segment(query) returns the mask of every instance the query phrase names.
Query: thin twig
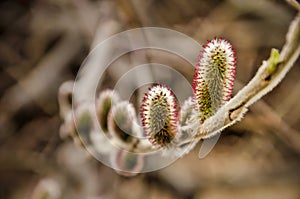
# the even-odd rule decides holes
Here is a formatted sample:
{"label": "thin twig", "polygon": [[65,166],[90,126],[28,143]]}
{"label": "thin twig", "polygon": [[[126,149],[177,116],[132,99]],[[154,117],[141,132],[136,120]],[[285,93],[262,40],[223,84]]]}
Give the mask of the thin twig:
{"label": "thin twig", "polygon": [[287,0],[287,2],[300,12],[300,4],[295,0]]}
{"label": "thin twig", "polygon": [[[273,109],[261,100],[260,99],[251,109],[262,123],[268,128],[273,130],[273,131],[282,141],[286,143],[296,151],[300,154],[300,147],[299,143],[300,139],[300,135],[299,132],[289,126],[286,122],[282,120],[280,116],[273,111]],[[264,119],[268,117],[268,120]]]}

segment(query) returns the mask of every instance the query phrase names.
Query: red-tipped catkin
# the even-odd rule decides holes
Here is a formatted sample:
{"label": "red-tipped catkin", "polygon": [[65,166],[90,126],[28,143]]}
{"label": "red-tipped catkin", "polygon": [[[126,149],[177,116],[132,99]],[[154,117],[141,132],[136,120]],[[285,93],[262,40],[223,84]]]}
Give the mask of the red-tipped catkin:
{"label": "red-tipped catkin", "polygon": [[131,177],[136,175],[141,172],[144,166],[144,158],[142,154],[129,152],[122,149],[121,149],[111,156],[111,163],[114,169],[115,169],[117,173],[126,177]]}
{"label": "red-tipped catkin", "polygon": [[99,96],[96,100],[96,109],[99,123],[100,127],[104,133],[108,133],[108,116],[111,109],[113,105],[117,104],[118,100],[119,102],[119,96],[112,90],[107,89],[107,90],[102,91],[99,95]]}
{"label": "red-tipped catkin", "polygon": [[164,146],[168,145],[174,138],[177,132],[177,112],[176,107],[177,103],[176,99],[170,89],[161,85],[156,85],[149,89],[148,93],[146,93],[142,103],[141,112],[142,123],[144,130],[148,136],[150,141],[155,145]]}
{"label": "red-tipped catkin", "polygon": [[205,45],[200,53],[199,60],[197,64],[194,76],[193,82],[193,86],[194,98],[198,105],[198,110],[201,114],[200,115],[202,122],[208,117],[212,115],[223,105],[230,99],[232,92],[234,80],[236,64],[236,59],[234,51],[230,43],[226,40],[218,38],[214,38]]}

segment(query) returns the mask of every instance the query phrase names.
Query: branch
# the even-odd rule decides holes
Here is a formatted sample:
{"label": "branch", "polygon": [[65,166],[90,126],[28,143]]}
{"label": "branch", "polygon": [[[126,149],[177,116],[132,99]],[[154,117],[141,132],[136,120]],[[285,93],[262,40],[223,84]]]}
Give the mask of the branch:
{"label": "branch", "polygon": [[[211,137],[219,133],[226,128],[241,120],[247,111],[249,106],[260,99],[278,85],[286,75],[293,65],[299,56],[300,52],[300,12],[291,23],[286,37],[286,41],[280,53],[277,49],[272,49],[270,57],[262,63],[253,79],[229,101],[225,104],[212,116],[204,120],[199,117],[199,113],[194,113],[193,111],[189,111],[190,115],[195,116],[191,119],[184,119],[180,121],[178,126],[179,136],[175,137],[170,146],[166,147],[166,154],[177,153],[176,156],[182,156],[194,147],[199,140]],[[72,120],[67,118],[69,111],[68,107],[62,108],[64,106],[68,106],[66,98],[68,92],[64,93],[63,87],[59,93],[61,97],[59,101],[61,108],[61,114],[65,119],[65,124],[62,126],[61,131],[65,130],[69,132],[73,132],[76,130],[73,126]],[[145,142],[138,142],[140,141],[130,143],[131,148],[130,152],[151,152],[156,148]],[[89,125],[87,129],[87,133],[91,133],[93,123],[86,124],[86,122],[82,125]],[[153,119],[152,116],[148,118],[148,111],[151,107],[143,111],[147,111],[144,120]],[[122,150],[115,154],[124,154],[121,158],[128,158]],[[172,103],[167,103],[167,105],[171,105],[165,112],[170,113],[170,107],[174,107]],[[107,140],[103,139],[101,145],[99,141],[95,142],[100,146]],[[79,137],[76,133],[70,134],[74,136],[74,140]],[[131,125],[132,130],[143,131],[140,129],[134,129],[135,125]],[[109,149],[105,153],[115,156]],[[102,153],[93,143],[91,145]],[[110,109],[107,109],[105,116],[109,113]],[[163,138],[167,138],[167,134],[163,134]],[[139,166],[139,162],[136,160],[136,166]],[[119,160],[117,155],[114,160]],[[189,106],[193,107],[192,101]],[[110,135],[112,139],[114,138],[114,135]],[[166,143],[170,143],[168,139]],[[164,131],[168,128],[163,128]],[[160,111],[158,108],[156,111]],[[72,126],[69,128],[65,127]]]}

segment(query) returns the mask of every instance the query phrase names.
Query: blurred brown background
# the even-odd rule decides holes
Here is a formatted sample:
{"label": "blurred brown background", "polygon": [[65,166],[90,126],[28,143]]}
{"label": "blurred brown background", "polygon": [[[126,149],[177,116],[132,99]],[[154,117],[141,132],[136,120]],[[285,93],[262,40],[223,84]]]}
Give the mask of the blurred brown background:
{"label": "blurred brown background", "polygon": [[[200,160],[197,156],[199,146],[188,155],[170,166],[159,171],[139,175],[133,178],[122,178],[109,168],[96,161],[69,139],[61,139],[59,135],[59,127],[61,123],[58,113],[57,93],[59,85],[64,81],[75,79],[78,70],[85,57],[96,43],[107,38],[110,34],[137,27],[153,26],[170,28],[184,33],[201,43],[216,36],[221,36],[232,41],[238,58],[235,93],[252,78],[262,60],[268,57],[270,49],[274,47],[280,49],[284,42],[288,26],[297,12],[284,1],[276,0],[243,1],[239,0],[190,0],[186,1],[176,0],[116,0],[112,1],[90,0],[10,0],[0,2],[0,172],[0,199],[32,198],[56,199],[146,198],[228,199],[233,198],[269,198],[300,199],[300,108],[299,104],[300,92],[300,65],[299,60],[279,86],[261,100],[252,106],[243,121],[226,130],[211,153],[205,158]],[[146,58],[151,61],[157,59],[166,64],[171,64],[191,80],[194,71],[182,66],[167,55],[156,56],[157,52],[151,54]],[[114,81],[115,76],[111,74],[108,78]]]}

